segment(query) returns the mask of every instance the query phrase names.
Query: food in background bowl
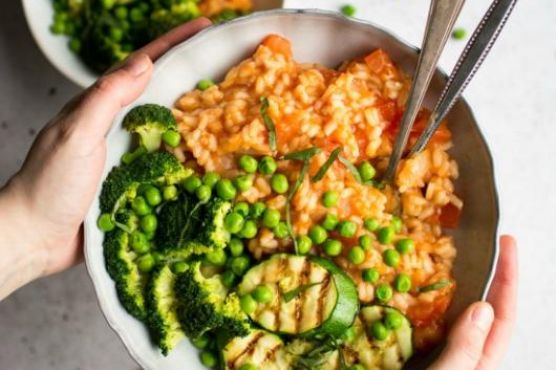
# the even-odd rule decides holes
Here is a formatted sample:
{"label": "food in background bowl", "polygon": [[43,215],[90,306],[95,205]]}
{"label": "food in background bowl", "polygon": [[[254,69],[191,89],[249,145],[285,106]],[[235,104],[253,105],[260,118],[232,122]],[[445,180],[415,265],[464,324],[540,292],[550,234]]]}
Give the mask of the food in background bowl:
{"label": "food in background bowl", "polygon": [[55,11],[51,31],[56,34],[70,36],[68,47],[79,56],[87,66],[96,72],[101,73],[116,63],[126,58],[130,53],[177,26],[200,16],[210,17],[215,23],[235,18],[248,12],[252,9],[251,0],[93,0],[52,0]]}
{"label": "food in background bowl", "polygon": [[[415,351],[423,351],[442,339],[444,315],[455,290],[452,267],[456,252],[452,239],[443,233],[443,226],[455,227],[462,201],[455,195],[452,180],[458,176],[457,165],[447,152],[451,144],[449,130],[443,125],[423,152],[402,162],[393,185],[380,181],[390,154],[410,82],[381,49],[332,69],[312,64],[299,64],[293,59],[290,43],[277,35],[267,36],[252,56],[230,70],[219,85],[203,79],[197,88],[178,99],[172,112],[156,104],[134,107],[124,119],[124,127],[139,137],[140,147],[122,158],[122,165],[111,170],[101,190],[99,227],[106,232],[104,251],[107,270],[114,280],[123,307],[148,325],[154,341],[166,355],[186,335],[201,351],[201,361],[205,366],[232,369],[270,368],[333,369],[349,366],[370,369],[400,369]],[[419,135],[429,113],[421,111],[413,136]]]}

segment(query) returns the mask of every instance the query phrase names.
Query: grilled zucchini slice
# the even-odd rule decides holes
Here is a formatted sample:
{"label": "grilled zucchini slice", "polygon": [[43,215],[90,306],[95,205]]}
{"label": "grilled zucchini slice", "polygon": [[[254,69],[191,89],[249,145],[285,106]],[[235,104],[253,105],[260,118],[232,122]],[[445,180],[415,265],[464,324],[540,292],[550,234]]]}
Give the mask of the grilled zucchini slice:
{"label": "grilled zucchini slice", "polygon": [[323,335],[338,337],[342,335],[344,331],[352,325],[359,307],[357,290],[354,283],[345,273],[329,260],[314,256],[302,256],[283,254],[277,254],[249,270],[238,287],[239,295],[249,294],[260,285],[266,285],[274,291],[273,300],[268,303],[259,303],[257,308],[249,317],[256,322],[266,330],[277,333],[290,335],[313,336]]}
{"label": "grilled zucchini slice", "polygon": [[284,343],[280,337],[276,335],[263,330],[254,330],[245,337],[235,337],[228,342],[222,349],[221,355],[222,357],[222,368],[225,370],[232,370],[239,369],[242,365],[249,364],[254,365],[257,369],[274,370],[286,370],[290,369],[284,350]]}

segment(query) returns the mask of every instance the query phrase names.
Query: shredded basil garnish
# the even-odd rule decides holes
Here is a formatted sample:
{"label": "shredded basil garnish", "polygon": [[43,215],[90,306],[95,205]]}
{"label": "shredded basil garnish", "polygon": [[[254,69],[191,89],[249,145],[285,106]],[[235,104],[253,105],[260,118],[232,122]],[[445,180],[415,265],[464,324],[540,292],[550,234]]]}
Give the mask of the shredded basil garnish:
{"label": "shredded basil garnish", "polygon": [[316,147],[311,147],[306,149],[295,152],[289,153],[284,156],[283,159],[288,160],[299,160],[304,161],[308,160],[322,151],[320,148]]}
{"label": "shredded basil garnish", "polygon": [[341,155],[339,155],[338,160],[345,165],[347,169],[351,172],[352,176],[356,179],[357,182],[362,183],[362,180],[358,170],[353,163],[352,163],[347,159]]}
{"label": "shredded basil garnish", "polygon": [[274,153],[276,150],[276,132],[275,125],[268,113],[269,102],[267,97],[262,96],[260,99],[261,105],[260,109],[260,113],[263,119],[263,121],[268,131],[268,139],[270,148]]}
{"label": "shredded basil garnish", "polygon": [[320,281],[322,282],[318,282],[306,284],[300,286],[290,291],[283,293],[283,298],[286,303],[294,299],[304,292],[312,287],[322,284],[324,282]]}
{"label": "shredded basil garnish", "polygon": [[418,292],[420,293],[432,291],[441,289],[450,285],[452,283],[447,279],[442,279],[435,283],[421,287],[418,288]]}
{"label": "shredded basil garnish", "polygon": [[339,147],[332,151],[330,155],[326,161],[321,167],[312,179],[313,182],[317,182],[321,180],[325,175],[328,170],[329,169],[340,154],[342,149]]}

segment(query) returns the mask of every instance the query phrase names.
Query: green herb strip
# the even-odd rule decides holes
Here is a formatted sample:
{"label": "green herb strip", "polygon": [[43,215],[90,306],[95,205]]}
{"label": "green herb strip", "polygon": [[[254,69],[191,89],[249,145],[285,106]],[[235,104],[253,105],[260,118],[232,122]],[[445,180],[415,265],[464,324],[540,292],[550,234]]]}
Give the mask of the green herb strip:
{"label": "green herb strip", "polygon": [[442,279],[435,283],[425,286],[421,287],[417,289],[419,293],[429,292],[432,291],[441,289],[450,285],[451,283],[450,281],[446,279]]}
{"label": "green herb strip", "polygon": [[275,125],[268,113],[269,103],[267,97],[262,96],[260,99],[261,105],[260,109],[260,113],[263,119],[263,121],[268,131],[268,140],[271,151],[275,152],[277,147],[276,140],[276,132]]}
{"label": "green herb strip", "polygon": [[304,161],[308,160],[322,151],[320,148],[316,147],[310,147],[310,148],[286,154],[283,158],[283,159],[288,160],[299,160]]}
{"label": "green herb strip", "polygon": [[292,368],[295,370],[312,370],[320,367],[325,363],[328,356],[334,351],[339,351],[340,369],[342,370],[346,370],[347,368],[341,347],[341,343],[336,338],[330,337],[323,338],[321,342],[308,352],[298,357]]}
{"label": "green herb strip", "polygon": [[304,292],[312,287],[322,284],[324,282],[320,281],[322,282],[311,283],[302,285],[290,291],[283,293],[283,297],[285,302],[289,302],[297,297]]}
{"label": "green herb strip", "polygon": [[342,150],[341,148],[335,148],[331,153],[329,157],[326,161],[321,167],[312,179],[313,182],[317,182],[321,180],[325,175],[328,170],[339,156]]}
{"label": "green herb strip", "polygon": [[352,163],[347,159],[343,156],[339,155],[338,159],[351,173],[354,178],[355,178],[357,182],[362,183],[362,180],[358,170],[353,163]]}

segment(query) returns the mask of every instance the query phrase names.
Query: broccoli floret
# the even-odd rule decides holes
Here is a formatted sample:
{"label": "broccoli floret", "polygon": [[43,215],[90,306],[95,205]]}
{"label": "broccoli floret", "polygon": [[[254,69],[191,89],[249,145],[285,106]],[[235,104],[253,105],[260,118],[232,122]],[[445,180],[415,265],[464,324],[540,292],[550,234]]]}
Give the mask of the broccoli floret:
{"label": "broccoli floret", "polygon": [[146,316],[146,312],[144,296],[144,288],[146,284],[147,277],[140,272],[135,262],[138,256],[129,246],[129,234],[120,229],[116,229],[106,234],[103,245],[107,271],[115,282],[119,300],[125,309],[133,316],[140,320],[144,320]]}
{"label": "broccoli floret", "polygon": [[176,296],[180,302],[178,317],[187,336],[194,339],[211,330],[224,330],[235,336],[243,336],[247,334],[249,327],[246,314],[241,310],[238,297],[235,293],[228,295],[228,291],[221,282],[220,274],[209,277],[205,277],[201,271],[201,262],[197,261],[192,263],[186,272],[178,276],[175,288]]}
{"label": "broccoli floret", "polygon": [[147,290],[147,302],[148,324],[152,339],[161,350],[164,355],[167,355],[185,336],[178,319],[176,311],[177,309],[177,302],[174,291],[176,276],[168,265],[162,265],[155,268],[151,275]]}
{"label": "broccoli floret", "polygon": [[230,202],[217,198],[213,198],[205,207],[200,227],[201,232],[196,239],[200,244],[211,246],[215,248],[222,249],[230,242],[230,234],[224,226],[224,220],[226,216],[231,209],[232,206]]}
{"label": "broccoli floret", "polygon": [[150,153],[161,148],[162,136],[167,130],[177,130],[177,124],[172,112],[166,107],[155,104],[146,104],[135,107],[128,112],[123,121],[123,127],[129,132],[138,134],[140,138],[140,142]]}
{"label": "broccoli floret", "polygon": [[171,154],[163,152],[146,153],[128,165],[116,167],[111,170],[103,184],[100,199],[100,207],[102,213],[116,213],[119,207],[136,197],[137,189],[140,184],[175,184],[192,174],[192,170],[184,168],[175,157]]}
{"label": "broccoli floret", "polygon": [[166,203],[161,209],[158,216],[159,224],[156,236],[156,246],[162,251],[181,250],[183,254],[189,253],[189,255],[207,253],[216,249],[223,249],[230,240],[230,233],[224,228],[224,219],[231,208],[231,202],[216,198],[205,204],[201,203],[193,196],[184,193],[175,201]]}
{"label": "broccoli floret", "polygon": [[191,20],[200,16],[201,13],[195,1],[185,1],[167,1],[163,8],[158,9],[152,13],[149,22],[149,37],[153,39],[158,37],[181,24]]}

